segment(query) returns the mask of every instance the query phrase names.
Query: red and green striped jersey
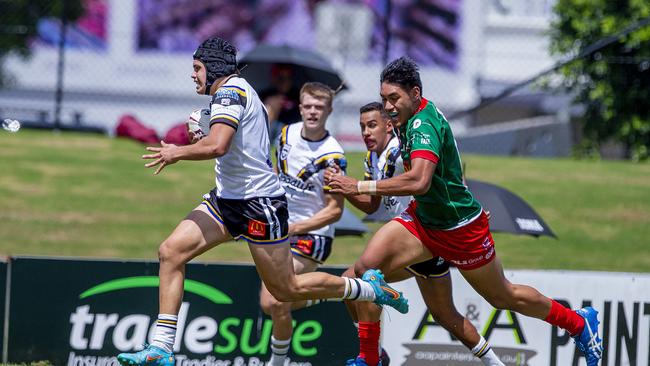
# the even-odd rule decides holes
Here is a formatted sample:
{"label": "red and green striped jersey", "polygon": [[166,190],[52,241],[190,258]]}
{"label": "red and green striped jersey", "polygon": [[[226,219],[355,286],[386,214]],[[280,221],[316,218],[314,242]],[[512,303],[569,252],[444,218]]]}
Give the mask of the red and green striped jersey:
{"label": "red and green striped jersey", "polygon": [[432,177],[430,189],[424,194],[413,196],[417,202],[416,214],[421,223],[426,227],[437,229],[450,229],[463,225],[480,213],[482,208],[463,183],[461,159],[449,124],[444,116],[432,102],[422,98],[422,102],[415,114],[407,123],[396,130],[400,143],[401,153],[405,169],[410,170],[412,159],[421,158],[429,160],[437,164],[436,168]]}

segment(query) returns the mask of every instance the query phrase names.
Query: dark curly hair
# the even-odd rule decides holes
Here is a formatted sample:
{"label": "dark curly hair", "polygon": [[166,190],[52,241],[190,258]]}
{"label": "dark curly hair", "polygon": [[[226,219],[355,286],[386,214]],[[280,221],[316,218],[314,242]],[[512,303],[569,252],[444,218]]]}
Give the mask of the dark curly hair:
{"label": "dark curly hair", "polygon": [[378,102],[370,102],[360,108],[360,114],[361,114],[373,111],[377,111],[381,114],[382,118],[389,118],[389,117],[382,104]]}
{"label": "dark curly hair", "polygon": [[381,83],[388,82],[386,83],[396,84],[407,90],[409,90],[416,86],[420,88],[420,93],[422,93],[422,83],[420,77],[418,65],[410,58],[406,56],[403,56],[389,63],[382,72],[380,78]]}

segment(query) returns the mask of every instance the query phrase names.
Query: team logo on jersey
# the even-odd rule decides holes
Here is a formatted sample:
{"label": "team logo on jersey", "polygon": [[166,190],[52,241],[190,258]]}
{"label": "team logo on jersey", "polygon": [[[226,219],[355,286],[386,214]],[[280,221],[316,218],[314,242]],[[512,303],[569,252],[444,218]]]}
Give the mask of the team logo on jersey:
{"label": "team logo on jersey", "polygon": [[252,236],[263,237],[266,235],[266,225],[262,222],[257,220],[251,219],[249,219],[248,226],[248,234]]}
{"label": "team logo on jersey", "polygon": [[340,153],[332,153],[323,155],[313,160],[309,163],[303,167],[297,175],[297,178],[301,179],[302,181],[306,181],[310,178],[328,167],[338,166],[342,171],[345,171],[347,167],[347,161],[344,156]]}
{"label": "team logo on jersey", "polygon": [[413,124],[413,128],[416,129],[421,126],[421,122],[423,122],[419,119],[415,119],[417,120],[414,120]]}
{"label": "team logo on jersey", "polygon": [[394,207],[397,206],[398,202],[398,200],[393,196],[384,196],[382,201],[386,210],[389,210]]}
{"label": "team logo on jersey", "polygon": [[290,150],[292,146],[289,144],[284,144],[282,147],[280,154],[280,159],[285,160],[289,157],[288,156]]}

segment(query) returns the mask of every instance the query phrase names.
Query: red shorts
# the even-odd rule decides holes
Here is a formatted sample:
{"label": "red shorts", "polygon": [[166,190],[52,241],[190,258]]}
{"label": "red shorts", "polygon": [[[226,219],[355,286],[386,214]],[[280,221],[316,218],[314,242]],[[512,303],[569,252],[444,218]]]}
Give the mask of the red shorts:
{"label": "red shorts", "polygon": [[424,246],[428,248],[434,257],[440,256],[460,269],[469,270],[481,267],[493,260],[495,256],[494,242],[489,229],[488,218],[484,211],[470,223],[456,229],[446,230],[425,228],[418,219],[416,213],[416,201],[412,201],[404,212],[393,219],[401,224],[420,240]]}

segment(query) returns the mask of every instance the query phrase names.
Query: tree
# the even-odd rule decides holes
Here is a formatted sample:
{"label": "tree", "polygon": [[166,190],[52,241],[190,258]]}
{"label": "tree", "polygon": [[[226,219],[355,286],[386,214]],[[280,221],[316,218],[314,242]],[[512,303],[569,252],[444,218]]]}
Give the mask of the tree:
{"label": "tree", "polygon": [[[615,42],[595,52],[568,64],[560,69],[566,86],[576,94],[575,102],[585,106],[585,112],[580,121],[584,137],[583,143],[580,147],[582,153],[597,151],[603,142],[613,140],[622,143],[626,150],[627,157],[636,160],[646,160],[650,155],[650,25],[646,24]],[[650,2],[646,0],[629,0],[623,1],[601,0],[558,0],[554,10],[556,18],[551,27],[551,53],[557,55],[577,54],[587,46],[613,34],[650,16]]]}
{"label": "tree", "polygon": [[[0,66],[5,57],[11,52],[15,52],[25,57],[30,55],[29,43],[37,34],[37,24],[39,19],[51,16],[72,21],[78,18],[83,13],[83,7],[80,0],[0,0]],[[0,67],[0,87],[2,85],[5,78]]]}

